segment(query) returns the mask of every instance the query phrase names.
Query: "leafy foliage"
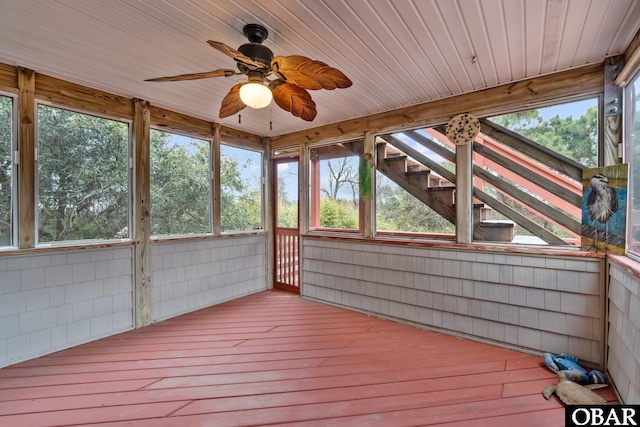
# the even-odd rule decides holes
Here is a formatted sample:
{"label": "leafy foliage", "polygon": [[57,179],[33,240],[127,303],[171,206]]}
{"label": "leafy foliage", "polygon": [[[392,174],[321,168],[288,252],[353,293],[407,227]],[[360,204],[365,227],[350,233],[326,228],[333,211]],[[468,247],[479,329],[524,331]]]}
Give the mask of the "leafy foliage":
{"label": "leafy foliage", "polygon": [[640,210],[640,78],[636,78],[634,84],[629,87],[630,94],[632,115],[631,119],[632,123],[631,130],[632,140],[630,144],[631,156],[631,167],[630,176],[632,181],[631,186],[633,193],[633,197],[630,198],[634,210]]}
{"label": "leafy foliage", "polygon": [[[259,153],[232,147],[221,146],[221,227],[223,231],[256,230],[262,228],[262,208],[261,181],[261,157]],[[257,172],[252,174],[252,170]]]}
{"label": "leafy foliage", "polygon": [[326,196],[321,199],[320,208],[320,226],[325,228],[346,229],[358,229],[358,221],[359,211],[353,204],[345,200],[336,200]]}
{"label": "leafy foliage", "polygon": [[[276,221],[277,227],[297,228],[299,226],[297,188],[298,178],[298,165],[296,161],[289,163],[277,164],[277,189],[278,193],[277,198],[277,216]],[[294,192],[287,191],[289,182],[295,185]],[[289,194],[293,196],[294,201],[290,199]]]}
{"label": "leafy foliage", "polygon": [[[357,230],[359,226],[359,159],[355,156],[336,157],[331,160],[320,160],[320,170],[325,172],[325,184],[320,190],[324,195],[320,200],[320,227],[329,228]],[[344,192],[350,192],[351,200],[344,198]]]}
{"label": "leafy foliage", "polygon": [[[39,158],[39,242],[48,242],[74,240],[123,238],[128,236],[129,190],[129,163],[128,126],[123,123],[51,107],[41,106],[38,112]],[[151,221],[152,233],[156,235],[207,233],[211,231],[209,158],[210,144],[206,141],[185,138],[178,140],[169,133],[152,130],[150,151]],[[223,229],[232,230],[261,229],[261,188],[243,180],[242,169],[250,166],[248,161],[244,166],[228,156],[221,159],[222,192],[221,209]],[[0,150],[0,189],[0,233],[3,232],[2,222],[10,213],[10,191],[4,191],[10,180],[10,154]],[[0,138],[10,138],[10,125],[1,120]],[[0,114],[7,113],[9,107],[2,102]],[[4,228],[11,229],[8,223]],[[5,144],[0,144],[4,151]]]}
{"label": "leafy foliage", "polygon": [[165,235],[207,233],[211,231],[209,201],[209,142],[196,139],[190,139],[186,142],[175,141],[171,134],[152,129],[150,155],[151,175],[150,179],[151,191],[151,232],[155,235]]}
{"label": "leafy foliage", "polygon": [[400,187],[393,183],[378,172],[377,179],[376,221],[378,230],[423,233],[443,233],[448,234],[455,233],[455,226]]}
{"label": "leafy foliage", "polygon": [[588,167],[597,166],[597,146],[598,114],[596,105],[587,109],[585,113],[576,118],[569,116],[562,118],[557,114],[545,120],[538,109],[505,115],[491,118],[492,121],[584,165]]}
{"label": "leafy foliage", "polygon": [[108,239],[126,235],[128,223],[128,126],[123,123],[51,107],[38,106],[38,118],[39,154],[38,158],[39,192],[39,242],[92,239]]}
{"label": "leafy foliage", "polygon": [[11,237],[12,213],[11,205],[12,185],[12,168],[11,155],[12,149],[11,145],[12,139],[12,102],[11,98],[0,96],[0,246],[8,246],[12,244]]}
{"label": "leafy foliage", "polygon": [[370,159],[364,157],[360,159],[358,176],[359,178],[359,189],[361,197],[366,197],[371,195],[372,169],[372,163]]}

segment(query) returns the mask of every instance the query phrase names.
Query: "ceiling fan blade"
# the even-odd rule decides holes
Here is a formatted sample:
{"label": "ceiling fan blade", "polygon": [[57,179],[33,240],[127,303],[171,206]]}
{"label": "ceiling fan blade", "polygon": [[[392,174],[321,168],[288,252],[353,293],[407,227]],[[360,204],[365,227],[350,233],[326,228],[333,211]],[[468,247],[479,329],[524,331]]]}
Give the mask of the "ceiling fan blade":
{"label": "ceiling fan blade", "polygon": [[272,89],[274,100],[279,107],[290,112],[295,116],[307,121],[313,121],[317,114],[316,105],[311,96],[306,90],[296,85],[281,80],[277,80],[270,83],[270,88]]}
{"label": "ceiling fan blade", "polygon": [[274,58],[271,63],[272,71],[288,83],[294,84],[302,88],[311,90],[326,89],[330,90],[338,88],[346,88],[352,85],[351,80],[343,73],[339,70],[330,66],[323,62],[315,60],[299,55],[294,55],[285,57],[279,56]]}
{"label": "ceiling fan blade", "polygon": [[216,77],[228,77],[241,73],[237,73],[233,70],[229,69],[219,69],[212,71],[208,72],[185,74],[149,79],[144,81],[155,82],[178,81],[200,79]]}
{"label": "ceiling fan blade", "polygon": [[231,88],[229,92],[225,97],[222,102],[221,108],[219,113],[219,117],[224,118],[235,114],[240,111],[247,106],[241,101],[239,91],[243,83],[239,83]]}
{"label": "ceiling fan blade", "polygon": [[209,40],[208,39],[207,43],[214,48],[232,58],[237,61],[256,68],[263,69],[268,68],[268,65],[254,60],[248,57],[239,51],[223,43],[215,41]]}

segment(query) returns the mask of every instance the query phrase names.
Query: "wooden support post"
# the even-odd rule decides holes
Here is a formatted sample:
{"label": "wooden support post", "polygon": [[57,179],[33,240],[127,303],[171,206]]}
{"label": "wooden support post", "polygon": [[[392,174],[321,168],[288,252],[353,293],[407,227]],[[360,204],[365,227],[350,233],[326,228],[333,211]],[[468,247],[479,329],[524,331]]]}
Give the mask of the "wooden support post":
{"label": "wooden support post", "polygon": [[472,243],[473,239],[473,179],[472,168],[473,164],[472,159],[472,143],[456,146],[456,191],[455,195],[456,211],[456,239],[458,243]]}
{"label": "wooden support post", "polygon": [[372,238],[374,235],[374,223],[375,225],[374,217],[375,207],[374,209],[375,199],[375,168],[373,167],[375,164],[375,137],[370,130],[364,131],[363,144],[364,159],[369,159],[372,170],[371,173],[371,187],[368,196],[364,197],[361,196],[361,201],[363,204],[362,213],[363,211],[363,230],[365,238]]}
{"label": "wooden support post", "polygon": [[320,227],[320,213],[321,193],[320,189],[321,185],[321,171],[319,155],[317,153],[313,155],[313,149],[309,156],[310,184],[310,190],[309,188],[310,196],[309,204],[310,216],[310,228],[312,229]]}
{"label": "wooden support post", "polygon": [[35,71],[18,67],[18,106],[19,110],[18,131],[18,237],[18,247],[22,249],[35,247],[36,238],[35,209],[35,166],[36,162],[35,153]]}
{"label": "wooden support post", "polygon": [[622,151],[622,100],[623,94],[622,88],[615,85],[615,81],[623,66],[624,57],[621,55],[617,57],[607,58],[604,68],[604,100],[603,141],[601,161],[603,166],[615,165],[621,163]]}
{"label": "wooden support post", "polygon": [[212,211],[213,233],[217,235],[222,233],[221,220],[221,182],[220,184],[221,174],[220,168],[221,160],[221,125],[218,123],[214,123],[213,134],[214,136],[212,146],[211,155],[212,163],[211,174],[212,188],[211,186],[213,207]]}
{"label": "wooden support post", "polygon": [[133,137],[134,169],[133,173],[134,181],[133,217],[132,221],[133,231],[133,238],[135,242],[135,270],[134,307],[135,327],[138,328],[149,325],[151,317],[150,298],[151,273],[150,266],[150,237],[151,233],[150,226],[150,114],[148,102],[134,98]]}
{"label": "wooden support post", "polygon": [[267,289],[273,289],[274,285],[275,247],[275,223],[274,214],[275,210],[274,206],[275,200],[273,177],[273,162],[271,156],[270,138],[265,137],[263,140],[264,149],[263,160],[263,193],[264,221],[263,226],[267,233],[266,261],[267,279]]}
{"label": "wooden support post", "polygon": [[300,143],[298,169],[299,175],[299,194],[298,198],[299,212],[299,229],[300,233],[305,233],[309,231],[309,172],[309,162],[307,145]]}

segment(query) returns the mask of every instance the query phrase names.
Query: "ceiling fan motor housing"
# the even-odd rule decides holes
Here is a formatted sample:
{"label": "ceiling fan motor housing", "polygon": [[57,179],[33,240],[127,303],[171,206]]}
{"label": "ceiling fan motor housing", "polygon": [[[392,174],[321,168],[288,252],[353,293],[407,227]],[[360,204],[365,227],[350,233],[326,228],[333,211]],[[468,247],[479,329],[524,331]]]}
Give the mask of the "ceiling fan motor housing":
{"label": "ceiling fan motor housing", "polygon": [[266,65],[270,65],[271,61],[274,56],[271,50],[265,46],[259,43],[248,43],[241,45],[238,49],[238,51],[255,61],[260,62]]}
{"label": "ceiling fan motor housing", "polygon": [[[262,63],[269,66],[274,56],[271,50],[261,44],[268,36],[268,32],[266,28],[259,24],[248,24],[243,27],[243,33],[250,42],[239,46],[238,51],[255,61]],[[251,68],[246,65],[239,62],[238,67],[242,73],[246,74]]]}

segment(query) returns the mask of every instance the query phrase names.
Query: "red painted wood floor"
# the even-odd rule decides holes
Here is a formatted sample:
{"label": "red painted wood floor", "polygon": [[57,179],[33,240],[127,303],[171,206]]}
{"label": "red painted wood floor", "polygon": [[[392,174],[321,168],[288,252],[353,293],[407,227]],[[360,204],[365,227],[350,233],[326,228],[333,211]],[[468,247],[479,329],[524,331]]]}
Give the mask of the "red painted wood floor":
{"label": "red painted wood floor", "polygon": [[[259,425],[334,426],[393,426],[436,425],[459,426],[563,426],[564,409],[555,396],[547,402],[541,393],[545,386],[556,382],[555,376],[544,367],[539,357],[424,330],[309,301],[281,291],[266,291],[137,330],[131,331],[0,370],[0,426],[65,426],[98,424],[102,426],[255,426]],[[597,391],[609,400],[615,400],[614,392],[606,389]]]}

